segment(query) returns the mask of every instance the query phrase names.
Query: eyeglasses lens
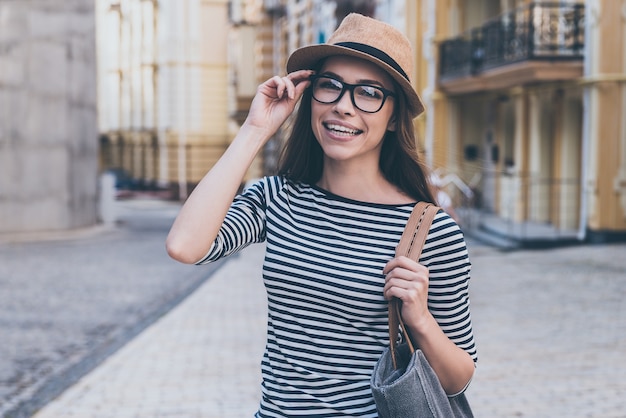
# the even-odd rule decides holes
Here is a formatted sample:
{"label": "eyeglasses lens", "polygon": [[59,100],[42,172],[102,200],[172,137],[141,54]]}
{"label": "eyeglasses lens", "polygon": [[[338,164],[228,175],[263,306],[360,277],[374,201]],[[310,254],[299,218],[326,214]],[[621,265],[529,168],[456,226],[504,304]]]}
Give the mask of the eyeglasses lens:
{"label": "eyeglasses lens", "polygon": [[319,77],[314,80],[313,87],[313,95],[314,99],[321,103],[330,104],[339,100],[345,90],[350,90],[351,98],[353,103],[359,110],[370,113],[374,113],[381,109],[385,99],[385,93],[379,88],[374,86],[364,85],[352,85],[346,84],[332,78],[324,77]]}

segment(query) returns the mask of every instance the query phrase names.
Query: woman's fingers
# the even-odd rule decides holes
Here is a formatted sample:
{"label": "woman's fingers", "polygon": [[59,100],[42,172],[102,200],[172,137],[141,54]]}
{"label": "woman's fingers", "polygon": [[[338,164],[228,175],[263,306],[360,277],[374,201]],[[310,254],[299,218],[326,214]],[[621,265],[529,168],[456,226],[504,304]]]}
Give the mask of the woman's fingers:
{"label": "woman's fingers", "polygon": [[386,282],[384,288],[384,294],[386,299],[390,299],[393,297],[397,297],[403,300],[408,299],[413,299],[418,298],[423,299],[427,297],[428,289],[428,279],[426,275],[419,276],[414,273],[410,273],[405,271],[397,271],[386,277]]}
{"label": "woman's fingers", "polygon": [[384,296],[388,301],[395,297],[402,301],[402,318],[408,326],[413,326],[417,327],[419,323],[428,317],[428,299],[429,275],[428,268],[406,257],[396,257],[387,264],[384,270],[385,276]]}
{"label": "woman's fingers", "polygon": [[283,77],[275,76],[267,80],[258,87],[256,96],[253,100],[248,115],[247,124],[269,132],[273,134],[294,109],[304,90],[309,85],[308,80],[313,71],[307,70],[302,70]]}
{"label": "woman's fingers", "polygon": [[287,98],[292,99],[295,97],[295,87],[292,81],[287,77],[275,77],[277,80],[277,97],[280,99],[287,97]]}
{"label": "woman's fingers", "polygon": [[275,76],[270,79],[265,83],[261,85],[261,89],[269,87],[269,91],[274,90],[275,93],[274,98],[279,99],[287,98],[292,100],[297,98],[298,93],[301,94],[308,85],[308,78],[315,72],[311,70],[301,70],[289,74],[283,77]]}
{"label": "woman's fingers", "polygon": [[427,294],[428,288],[428,269],[424,266],[406,257],[396,257],[387,264],[383,272],[385,275],[385,284],[384,289],[385,297],[389,299],[394,296],[402,299],[419,297],[420,295]]}
{"label": "woman's fingers", "polygon": [[394,272],[405,271],[411,272],[417,274],[424,274],[428,275],[428,269],[421,264],[407,257],[403,256],[399,256],[394,258],[387,263],[382,273],[388,276]]}
{"label": "woman's fingers", "polygon": [[281,99],[286,89],[286,83],[284,79],[278,76],[274,76],[265,82],[260,85],[258,89],[259,93],[264,95],[273,100]]}
{"label": "woman's fingers", "polygon": [[284,77],[288,95],[289,99],[297,99],[302,93],[306,87],[310,84],[309,79],[312,74],[315,72],[311,70],[298,70],[300,71],[293,72]]}
{"label": "woman's fingers", "polygon": [[303,81],[308,81],[309,79],[315,72],[314,70],[299,70],[288,74],[286,77],[290,79],[296,85]]}

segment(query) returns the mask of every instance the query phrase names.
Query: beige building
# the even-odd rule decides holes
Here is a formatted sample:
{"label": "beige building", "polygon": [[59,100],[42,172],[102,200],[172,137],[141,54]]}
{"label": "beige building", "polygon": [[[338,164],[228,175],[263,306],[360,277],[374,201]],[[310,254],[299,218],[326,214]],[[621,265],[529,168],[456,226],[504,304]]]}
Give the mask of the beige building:
{"label": "beige building", "polygon": [[113,168],[124,170],[145,188],[165,188],[174,191],[174,196],[184,199],[191,188],[220,156],[228,144],[230,136],[229,113],[228,0],[98,0],[99,114],[101,138],[101,164],[103,169]]}
{"label": "beige building", "polygon": [[[537,245],[580,240],[607,241],[626,238],[626,80],[626,36],[624,0],[533,2],[525,0],[344,0],[176,0],[100,0],[109,5],[101,10],[100,18],[111,21],[99,38],[111,43],[112,32],[119,34],[109,59],[101,61],[100,72],[110,79],[101,88],[109,98],[101,110],[104,166],[122,166],[145,183],[177,189],[181,199],[217,159],[244,120],[258,84],[274,74],[282,74],[289,53],[300,46],[325,41],[345,14],[354,10],[387,21],[406,33],[416,49],[414,83],[426,103],[426,113],[415,120],[420,149],[459,208],[464,228],[473,233],[489,232],[489,236],[502,238],[506,245]],[[249,179],[272,172],[283,132],[279,132],[249,173]]]}

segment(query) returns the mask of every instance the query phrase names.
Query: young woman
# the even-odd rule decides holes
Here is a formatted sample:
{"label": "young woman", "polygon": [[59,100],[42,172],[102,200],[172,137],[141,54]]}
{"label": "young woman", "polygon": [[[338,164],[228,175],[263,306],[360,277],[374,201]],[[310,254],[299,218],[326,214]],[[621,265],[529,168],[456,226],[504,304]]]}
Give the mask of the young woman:
{"label": "young woman", "polygon": [[[419,201],[433,201],[425,172],[418,159],[412,121],[424,108],[410,81],[412,54],[408,39],[390,25],[353,13],[344,20],[327,44],[300,48],[289,58],[286,77],[274,77],[259,86],[246,120],[230,147],[194,190],[182,208],[166,240],[169,255],[180,262],[204,264],[232,254],[252,243],[267,243],[262,275],[268,294],[268,324],[266,349],[262,363],[262,398],[257,417],[305,416],[309,417],[378,416],[370,388],[371,371],[388,342],[387,301],[395,296],[402,301],[402,317],[449,395],[464,391],[473,374],[476,355],[469,311],[468,286],[470,266],[464,238],[456,223],[441,210],[433,222],[419,263],[393,254],[414,204]],[[255,155],[301,102],[280,161],[278,175],[263,178],[237,196],[238,189]]]}

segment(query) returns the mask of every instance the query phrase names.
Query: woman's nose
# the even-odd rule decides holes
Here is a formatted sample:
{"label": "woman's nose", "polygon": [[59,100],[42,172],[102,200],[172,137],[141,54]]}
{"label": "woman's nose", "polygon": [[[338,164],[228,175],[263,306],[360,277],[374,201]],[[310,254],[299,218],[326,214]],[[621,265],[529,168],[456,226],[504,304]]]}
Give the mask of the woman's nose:
{"label": "woman's nose", "polygon": [[334,106],[335,111],[342,114],[355,114],[355,109],[351,97],[351,91],[345,89],[342,95],[337,101]]}

